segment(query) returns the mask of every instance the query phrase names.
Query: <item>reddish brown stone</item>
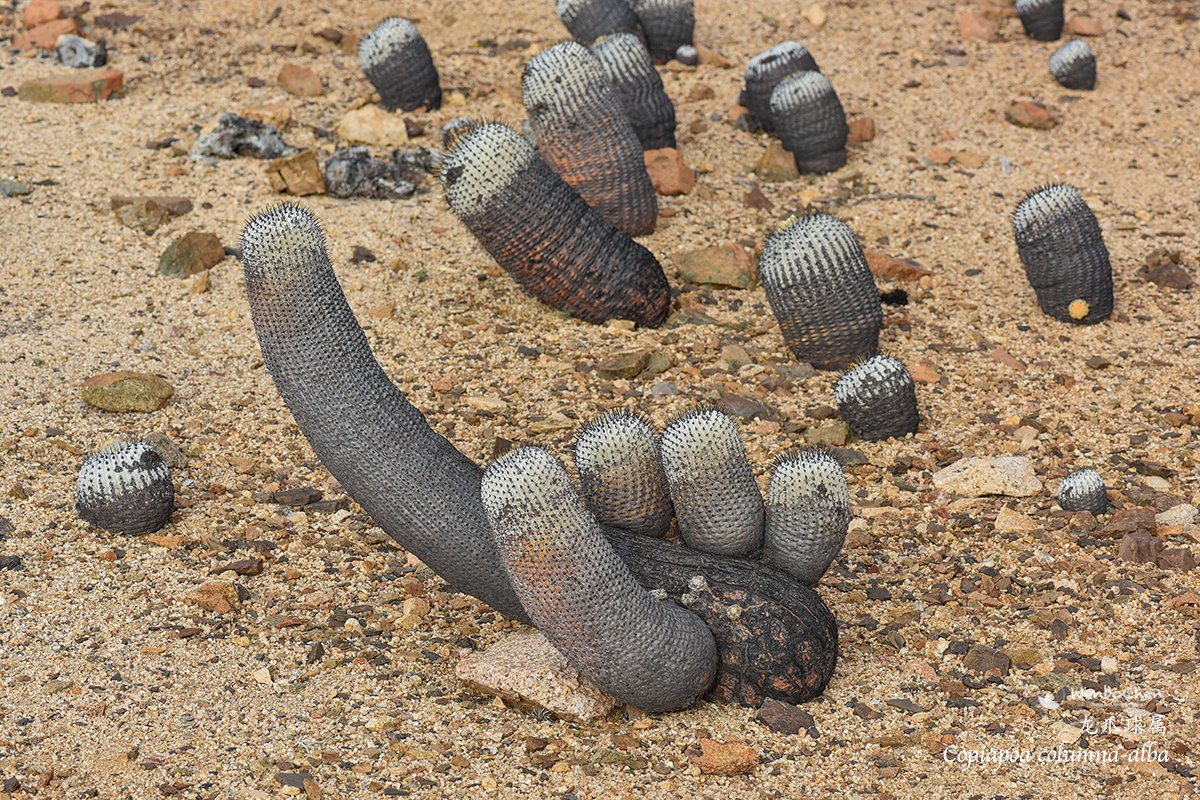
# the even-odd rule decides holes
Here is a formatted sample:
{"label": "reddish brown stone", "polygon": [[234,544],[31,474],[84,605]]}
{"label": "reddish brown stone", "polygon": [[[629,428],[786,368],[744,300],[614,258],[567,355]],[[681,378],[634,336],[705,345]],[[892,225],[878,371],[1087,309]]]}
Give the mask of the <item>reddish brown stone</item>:
{"label": "reddish brown stone", "polygon": [[71,73],[52,78],[34,79],[20,85],[18,92],[20,99],[32,102],[65,103],[91,103],[123,95],[123,74],[118,70],[110,68],[91,70],[76,70]]}
{"label": "reddish brown stone", "polygon": [[953,158],[954,154],[951,150],[943,146],[939,146],[931,149],[925,154],[925,158],[932,163],[938,165],[948,165]]}
{"label": "reddish brown stone", "polygon": [[1099,21],[1087,16],[1073,16],[1066,20],[1063,31],[1064,35],[1074,35],[1092,37],[1096,37],[1104,35],[1104,30],[1103,26]]}
{"label": "reddish brown stone", "polygon": [[1058,124],[1058,120],[1051,111],[1041,104],[1027,101],[1016,101],[1009,106],[1005,113],[1005,118],[1011,123],[1020,127],[1047,130],[1053,128]]}
{"label": "reddish brown stone", "polygon": [[1124,508],[1115,512],[1109,522],[1096,532],[1098,536],[1117,538],[1129,533],[1138,531],[1153,533],[1156,529],[1155,509],[1150,506]]}
{"label": "reddish brown stone", "polygon": [[27,7],[23,16],[23,23],[28,30],[52,21],[66,18],[66,12],[56,0],[32,0]]}
{"label": "reddish brown stone", "polygon": [[1165,569],[1172,569],[1183,572],[1188,572],[1196,568],[1196,562],[1192,551],[1188,548],[1181,547],[1164,549],[1157,558],[1157,565]]}
{"label": "reddish brown stone", "polygon": [[872,141],[876,136],[876,123],[872,117],[864,116],[853,119],[848,122],[848,141],[855,143],[863,143]]}
{"label": "reddish brown stone", "polygon": [[657,194],[665,196],[685,195],[691,192],[695,185],[695,177],[692,171],[684,162],[678,150],[674,148],[663,148],[644,152],[645,164]]}
{"label": "reddish brown stone", "polygon": [[745,774],[751,771],[758,765],[760,757],[758,753],[747,745],[739,742],[722,743],[703,737],[700,741],[701,754],[691,756],[691,760],[704,774],[724,775],[728,776]]}
{"label": "reddish brown stone", "polygon": [[1118,556],[1121,560],[1136,563],[1155,563],[1163,553],[1163,545],[1156,537],[1143,531],[1136,531],[1125,534],[1120,543],[1118,551]]}
{"label": "reddish brown stone", "polygon": [[277,76],[278,85],[290,94],[301,97],[316,97],[322,95],[324,91],[320,78],[314,71],[306,67],[292,63],[285,63],[281,68]]}
{"label": "reddish brown stone", "polygon": [[993,20],[986,17],[969,8],[964,8],[960,10],[958,19],[960,35],[964,40],[991,42],[999,41],[1000,37],[997,23]]}
{"label": "reddish brown stone", "polygon": [[867,260],[870,270],[875,276],[890,279],[906,281],[916,281],[931,274],[929,270],[910,260],[896,258],[880,251],[864,248],[864,254]]}
{"label": "reddish brown stone", "polygon": [[74,19],[55,19],[30,29],[24,34],[14,39],[12,46],[15,49],[25,50],[34,47],[44,50],[51,50],[55,48],[59,36],[67,34],[76,34],[80,32],[78,25]]}

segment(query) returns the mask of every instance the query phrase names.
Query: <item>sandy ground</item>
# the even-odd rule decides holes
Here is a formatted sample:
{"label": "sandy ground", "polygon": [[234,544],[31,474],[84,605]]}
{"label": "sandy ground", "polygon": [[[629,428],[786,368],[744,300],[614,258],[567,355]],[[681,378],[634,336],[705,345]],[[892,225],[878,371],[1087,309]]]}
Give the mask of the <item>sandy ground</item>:
{"label": "sandy ground", "polygon": [[[762,238],[807,198],[841,216],[867,245],[920,262],[934,273],[926,288],[906,283],[912,303],[887,311],[882,348],[941,377],[919,387],[923,430],[904,442],[850,443],[870,460],[849,473],[861,521],[820,590],[843,625],[839,670],[824,697],[807,705],[816,736],[772,734],[749,709],[702,704],[684,713],[580,726],[521,712],[466,690],[452,675],[460,653],[495,641],[512,626],[409,563],[351,502],[348,514],[293,512],[263,494],[304,484],[343,497],[301,437],[261,364],[234,258],[212,269],[210,291],[156,274],[157,256],[181,232],[209,229],[234,246],[246,216],[278,199],[255,160],[203,165],[146,141],[192,135],[225,111],[283,101],[295,116],[287,141],[328,153],[338,118],[370,93],[354,59],[313,33],[327,26],[361,33],[390,12],[418,19],[449,91],[461,91],[467,103],[423,116],[429,130],[462,113],[520,124],[520,68],[532,52],[565,36],[550,3],[291,2],[269,23],[273,2],[98,2],[90,14],[123,10],[143,19],[109,38],[113,65],[125,71],[128,96],[99,106],[46,106],[0,97],[0,174],[53,184],[0,202],[0,512],[12,525],[0,554],[21,557],[22,570],[0,572],[0,778],[16,797],[268,797],[284,792],[278,773],[308,773],[326,796],[725,797],[910,797],[1178,796],[1192,792],[1197,734],[1195,575],[1118,561],[1115,541],[1087,539],[1056,510],[1050,486],[1072,469],[1095,465],[1128,502],[1196,502],[1198,450],[1191,425],[1170,426],[1163,412],[1195,410],[1200,311],[1196,293],[1158,289],[1138,275],[1146,254],[1161,246],[1182,250],[1187,269],[1197,266],[1197,31],[1184,2],[1067,3],[1102,22],[1098,91],[1071,93],[1053,83],[1045,64],[1055,45],[1028,41],[1009,20],[1002,43],[961,42],[953,3],[831,2],[818,30],[795,3],[698,4],[697,38],[734,64],[662,72],[677,107],[684,158],[703,171],[692,195],[662,201],[670,216],[646,242],[680,285],[668,254],[709,244]],[[801,442],[813,408],[831,403],[832,373],[779,385],[794,365],[761,292],[683,287],[682,303],[702,308],[718,322],[627,332],[568,320],[524,296],[454,220],[437,187],[404,202],[306,198],[324,222],[341,280],[383,366],[445,434],[481,462],[501,438],[564,450],[576,422],[613,406],[637,408],[659,421],[724,389],[763,400],[779,417],[743,426],[759,474],[774,456]],[[873,116],[880,133],[834,175],[762,187],[776,208],[756,211],[741,203],[766,142],[728,122],[749,56],[786,37],[808,44],[852,114]],[[1053,180],[1079,185],[1100,220],[1112,256],[1118,305],[1111,321],[1084,330],[1041,315],[1017,259],[1008,215],[1027,190]],[[73,477],[82,456],[116,435],[167,433],[188,457],[176,478],[181,508],[159,542],[98,533],[73,515]],[[931,473],[955,455],[1029,454],[1049,489],[1036,498],[958,501],[933,489]],[[118,368],[158,372],[177,388],[170,405],[150,415],[111,415],[83,404],[77,385],[89,375]],[[1086,714],[1124,729],[1083,738],[1091,751],[1122,754],[1117,764],[955,764],[957,753],[1052,748]],[[208,613],[182,598],[219,565],[254,556],[266,560],[262,575],[237,577],[250,596],[228,615]],[[120,225],[107,205],[112,194],[179,194],[197,205],[150,236]],[[749,743],[763,758],[751,775],[702,776],[687,758],[700,736]],[[660,376],[608,382],[588,368],[606,355],[640,346],[668,353],[675,364]],[[1030,703],[1043,692],[1101,685],[1144,692],[1141,736],[1122,702],[1072,700],[1053,710]],[[989,682],[963,667],[970,644],[1000,647],[1033,661]],[[329,89],[309,101],[284,95],[272,79],[285,60],[315,68]],[[1044,101],[1063,119],[1054,131],[1023,130],[1004,121],[1003,109],[1017,98]],[[0,88],[60,71],[51,61],[0,55]],[[936,145],[987,156],[978,169],[930,165],[921,157]],[[414,631],[398,625],[403,597],[423,588],[433,608]],[[1036,521],[1032,532],[997,533],[992,523],[1004,505]],[[503,397],[508,410],[487,418],[465,408],[465,396]],[[1145,739],[1167,755],[1165,764],[1130,764],[1124,756]],[[723,346],[742,345],[754,363],[734,369],[720,359]],[[19,16],[2,9],[0,39],[19,31]],[[529,428],[558,413],[569,422],[545,434]],[[1127,465],[1140,459],[1165,466],[1154,479]],[[354,246],[372,249],[377,262],[349,264]],[[679,394],[652,397],[650,385],[672,381]],[[1027,365],[1018,370],[991,355],[998,347]]]}

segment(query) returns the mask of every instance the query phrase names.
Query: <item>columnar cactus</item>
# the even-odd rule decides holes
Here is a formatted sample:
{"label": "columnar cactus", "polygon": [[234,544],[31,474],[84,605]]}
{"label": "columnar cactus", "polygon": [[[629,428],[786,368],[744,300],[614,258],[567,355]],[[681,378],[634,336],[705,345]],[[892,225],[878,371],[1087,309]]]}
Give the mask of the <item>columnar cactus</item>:
{"label": "columnar cactus", "polygon": [[633,237],[654,231],[657,215],[657,197],[645,165],[641,143],[599,61],[588,49],[574,42],[563,42],[547,49],[528,61],[523,74],[523,99],[541,156],[591,206],[595,207],[615,228]]}
{"label": "columnar cactus", "polygon": [[439,173],[450,207],[498,263],[513,276],[526,291],[551,306],[595,324],[615,318],[632,320],[642,325],[656,326],[666,319],[670,301],[669,285],[658,261],[648,250],[615,228],[552,171],[522,136],[500,124],[456,127]]}
{"label": "columnar cactus", "polygon": [[805,70],[778,83],[772,92],[769,103],[769,120],[785,148],[794,155],[798,170],[802,173],[828,173],[846,164],[846,145],[848,137],[848,125],[842,105],[829,80],[819,72]]}
{"label": "columnar cactus", "polygon": [[1032,192],[1018,205],[1013,218],[1014,233],[1021,261],[1043,311],[1057,320],[1078,324],[1094,324],[1109,318],[1113,305],[1113,282],[1109,256],[1098,221],[1076,188],[1055,183]]}
{"label": "columnar cactus", "polygon": [[659,435],[643,417],[618,410],[593,421],[580,430],[574,443],[574,458],[585,500],[599,522],[651,537],[662,537],[670,526],[673,508],[661,460]]}
{"label": "columnar cactus", "polygon": [[693,39],[695,16],[693,0],[631,0],[630,3],[638,18],[646,39],[647,47],[653,58],[660,63],[665,63],[675,57],[681,47],[689,47],[693,45]]}
{"label": "columnar cactus", "polygon": [[838,369],[875,354],[882,321],[882,308],[878,291],[861,248],[852,231],[835,217],[821,212],[791,220],[767,239],[759,263],[760,278],[785,340],[796,357],[820,369]]}
{"label": "columnar cactus", "polygon": [[823,452],[803,451],[779,459],[774,466],[768,487],[764,547],[764,561],[786,571],[808,585],[816,585],[842,547],[848,530],[851,512],[849,490],[843,469],[836,459]]}
{"label": "columnar cactus", "polygon": [[587,46],[601,38],[620,32],[639,34],[641,29],[637,16],[626,0],[557,0],[556,7],[557,15],[578,43]]}
{"label": "columnar cactus", "polygon": [[880,354],[869,357],[842,375],[834,386],[835,399],[840,414],[854,434],[865,440],[880,440],[892,437],[899,438],[917,431],[919,422],[914,381],[904,364],[897,359]]}
{"label": "columnar cactus", "polygon": [[666,93],[661,79],[642,41],[632,33],[617,33],[600,39],[591,48],[619,98],[644,151],[676,146],[676,125],[675,108]]}
{"label": "columnar cactus", "polygon": [[1083,40],[1072,40],[1061,46],[1052,56],[1049,63],[1050,72],[1059,84],[1069,89],[1082,90],[1094,90],[1096,78],[1096,59],[1091,47]]}
{"label": "columnar cactus", "polygon": [[1040,41],[1053,41],[1060,38],[1064,24],[1064,0],[1016,0],[1016,11],[1026,32],[1030,37]]}
{"label": "columnar cactus", "polygon": [[1095,469],[1085,468],[1068,475],[1060,482],[1058,493],[1059,504],[1065,511],[1089,511],[1097,515],[1107,512],[1109,508],[1104,479]]}
{"label": "columnar cactus", "polygon": [[439,77],[427,44],[413,23],[403,18],[393,17],[384,20],[360,40],[358,54],[361,68],[380,96],[383,105],[390,110],[412,111],[420,107],[430,110],[438,109],[442,103]]}
{"label": "columnar cactus", "polygon": [[739,97],[739,103],[748,109],[748,121],[752,127],[768,132],[774,131],[770,113],[770,103],[772,92],[780,82],[796,73],[807,71],[819,72],[819,68],[813,57],[802,44],[789,40],[777,44],[753,57],[749,62],[744,75],[744,85]]}
{"label": "columnar cactus", "polygon": [[165,525],[174,509],[174,488],[167,464],[151,446],[143,441],[133,440],[118,442],[85,458],[76,478],[76,510],[82,519],[101,529],[128,534],[152,533]]}

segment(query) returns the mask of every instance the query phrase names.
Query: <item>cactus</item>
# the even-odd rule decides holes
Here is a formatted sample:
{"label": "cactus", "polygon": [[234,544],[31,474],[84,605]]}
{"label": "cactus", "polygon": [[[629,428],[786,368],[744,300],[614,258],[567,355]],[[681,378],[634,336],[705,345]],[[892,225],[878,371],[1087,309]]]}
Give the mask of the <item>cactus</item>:
{"label": "cactus", "polygon": [[824,452],[804,451],[777,459],[769,482],[765,512],[764,560],[771,565],[784,570],[807,585],[816,585],[842,547],[848,530],[851,512],[849,490],[842,467],[836,459]]}
{"label": "cactus", "polygon": [[902,362],[887,355],[875,355],[866,359],[839,378],[834,388],[835,399],[840,414],[854,434],[864,440],[880,440],[892,437],[899,438],[917,431],[919,423],[914,381]]}
{"label": "cactus", "polygon": [[676,124],[675,109],[643,43],[631,33],[617,33],[597,41],[591,48],[612,85],[624,108],[644,151],[676,146]]}
{"label": "cactus", "polygon": [[848,137],[848,126],[843,107],[829,80],[819,72],[805,70],[780,82],[771,93],[769,104],[770,123],[779,136],[784,148],[793,154],[798,170],[802,173],[828,173],[846,164],[846,145]]}
{"label": "cactus", "polygon": [[591,206],[620,231],[632,236],[653,232],[657,217],[657,197],[645,165],[641,143],[623,106],[599,61],[588,49],[574,42],[563,42],[544,50],[526,64],[522,81],[524,102],[541,157]]}
{"label": "cactus", "polygon": [[882,320],[880,296],[860,246],[852,231],[838,219],[828,214],[818,213],[791,220],[767,239],[760,258],[759,271],[768,299],[788,345],[796,357],[820,369],[837,369],[875,354]]}
{"label": "cactus", "polygon": [[504,125],[488,124],[456,128],[450,150],[443,159],[440,176],[450,207],[498,263],[509,272],[526,291],[551,306],[589,322],[598,323],[615,318],[632,320],[641,325],[656,326],[666,319],[671,295],[665,275],[653,254],[614,227],[557,176],[523,137]]}
{"label": "cactus", "polygon": [[1013,217],[1014,233],[1021,261],[1043,311],[1058,320],[1078,324],[1094,324],[1109,318],[1113,305],[1113,287],[1111,266],[1101,230],[1093,213],[1075,188],[1067,185],[1053,184],[1031,192],[1018,206]]}
{"label": "cactus", "polygon": [[358,51],[359,63],[367,78],[379,94],[383,105],[389,110],[412,111],[423,106],[427,111],[440,108],[442,95],[439,83],[439,77],[427,44],[413,23],[403,18],[392,17],[382,21],[360,40]]}
{"label": "cactus", "polygon": [[1016,11],[1026,32],[1031,38],[1041,41],[1053,41],[1060,38],[1064,24],[1063,0],[1016,0]]}
{"label": "cactus", "polygon": [[579,431],[574,446],[574,458],[585,500],[600,523],[652,537],[662,537],[670,526],[673,509],[661,460],[659,435],[641,416],[618,410],[593,421]]}
{"label": "cactus", "polygon": [[577,42],[585,46],[590,45],[603,37],[622,32],[640,34],[641,28],[636,14],[626,0],[556,0],[556,11],[559,18]]}
{"label": "cactus", "polygon": [[1058,83],[1067,88],[1078,90],[1094,90],[1096,78],[1096,59],[1091,47],[1083,40],[1073,40],[1064,44],[1051,56],[1049,64],[1050,72]]}
{"label": "cactus", "polygon": [[630,0],[630,4],[637,16],[645,36],[648,50],[655,61],[662,63],[669,61],[676,56],[680,48],[692,46],[695,20],[693,0]]}
{"label": "cactus", "polygon": [[1084,468],[1070,474],[1061,481],[1058,490],[1059,505],[1066,511],[1089,511],[1097,515],[1107,512],[1109,507],[1104,480],[1096,470],[1089,468]]}
{"label": "cactus", "polygon": [[802,44],[789,40],[777,44],[753,57],[749,62],[744,75],[744,85],[738,99],[739,103],[748,109],[747,121],[752,129],[758,129],[769,133],[775,131],[770,112],[771,93],[780,82],[796,73],[807,71],[820,72],[819,68],[813,57]]}
{"label": "cactus", "polygon": [[168,466],[159,454],[145,441],[132,440],[118,442],[85,458],[76,478],[76,511],[84,520],[101,529],[128,534],[152,533],[165,525],[174,509],[174,489]]}

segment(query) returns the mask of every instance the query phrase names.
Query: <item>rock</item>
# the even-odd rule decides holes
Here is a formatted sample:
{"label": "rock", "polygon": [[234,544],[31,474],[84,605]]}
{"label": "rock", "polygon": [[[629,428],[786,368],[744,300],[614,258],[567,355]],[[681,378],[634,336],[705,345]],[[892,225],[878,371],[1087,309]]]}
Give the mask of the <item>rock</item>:
{"label": "rock", "polygon": [[959,13],[958,20],[961,39],[972,41],[995,42],[1000,40],[998,25],[995,21],[979,14],[970,8],[962,8]]}
{"label": "rock", "polygon": [[1155,563],[1163,553],[1163,545],[1153,534],[1142,531],[1134,531],[1123,536],[1118,549],[1118,556],[1121,560],[1136,563]]}
{"label": "rock", "polygon": [[225,252],[217,236],[211,233],[194,231],[183,235],[174,241],[160,256],[158,272],[169,277],[181,278],[193,275],[208,269],[220,263],[225,258]]}
{"label": "rock", "polygon": [[1195,522],[1200,512],[1195,505],[1182,503],[1155,515],[1155,521],[1157,526],[1161,527],[1190,525]]}
{"label": "rock", "polygon": [[651,354],[649,350],[643,349],[614,353],[595,365],[595,372],[605,379],[627,379],[635,377],[647,367]]}
{"label": "rock", "polygon": [[115,209],[117,219],[125,226],[142,231],[148,235],[154,232],[169,219],[170,215],[166,208],[147,199],[143,199],[139,201],[121,205]]}
{"label": "rock", "polygon": [[815,728],[815,722],[811,715],[791,704],[779,701],[772,698],[765,698],[756,715],[758,721],[774,732],[789,735],[795,735],[801,730]]}
{"label": "rock", "polygon": [[285,143],[279,131],[273,126],[228,113],[223,115],[213,130],[198,137],[191,150],[192,158],[232,158],[240,156],[262,159],[274,159],[297,152]]}
{"label": "rock", "polygon": [[56,54],[60,62],[66,67],[78,69],[91,69],[105,66],[107,62],[107,48],[104,40],[95,43],[73,34],[68,34],[59,37],[55,46]]}
{"label": "rock", "polygon": [[643,152],[645,164],[657,195],[672,196],[685,195],[691,192],[695,185],[695,176],[689,167],[685,164],[679,151],[675,148],[662,148]]}
{"label": "rock", "polygon": [[111,68],[105,68],[94,70],[80,70],[67,75],[30,80],[21,84],[18,90],[19,98],[28,102],[77,104],[98,102],[121,96],[124,88],[122,71]]}
{"label": "rock", "polygon": [[877,277],[905,281],[918,281],[923,277],[931,275],[930,271],[913,261],[906,259],[895,258],[883,252],[864,248],[863,252],[871,272]]}
{"label": "rock", "polygon": [[773,209],[775,204],[765,195],[757,184],[752,184],[750,190],[743,195],[742,202],[744,207],[768,211]]}
{"label": "rock", "polygon": [[1157,525],[1155,509],[1147,506],[1122,508],[1114,513],[1106,525],[1095,532],[1097,537],[1108,537],[1117,538],[1129,533],[1138,531],[1152,533],[1156,531]]}
{"label": "rock", "polygon": [[855,143],[864,143],[873,141],[876,136],[876,124],[873,118],[868,116],[864,116],[853,119],[848,122],[848,141]]}
{"label": "rock", "polygon": [[1001,456],[997,457],[972,457],[960,459],[934,474],[932,479],[936,488],[949,492],[969,497],[996,495],[1023,497],[1035,495],[1042,490],[1042,482],[1036,477],[1031,460],[1024,456]]}
{"label": "rock", "polygon": [[150,445],[167,464],[172,473],[184,469],[188,462],[187,456],[183,453],[178,444],[167,435],[161,432],[150,432],[140,437],[146,444]]}
{"label": "rock", "polygon": [[325,180],[314,151],[304,151],[297,154],[273,160],[267,163],[264,168],[273,189],[277,192],[300,196],[325,194]]}
{"label": "rock", "polygon": [[651,386],[650,391],[651,395],[658,397],[675,396],[680,392],[677,385],[669,381],[661,381]]}
{"label": "rock", "polygon": [[1011,667],[1011,658],[1002,650],[997,650],[981,644],[974,644],[962,659],[964,668],[980,674],[985,674],[992,670],[997,670],[1000,675],[1007,675]]}
{"label": "rock", "polygon": [[97,27],[105,28],[116,31],[125,29],[140,21],[142,17],[121,12],[110,12],[96,15],[93,19],[94,23]]}
{"label": "rock", "polygon": [[1041,104],[1027,101],[1016,101],[1011,104],[1005,112],[1005,118],[1011,123],[1020,127],[1047,130],[1056,126],[1058,121],[1051,111]]}
{"label": "rock", "polygon": [[1013,665],[1020,669],[1028,669],[1037,665],[1045,660],[1044,654],[1036,648],[1028,647],[1012,647],[1007,651]]}
{"label": "rock", "polygon": [[52,21],[62,19],[67,16],[66,11],[57,0],[32,0],[23,13],[22,20],[25,28],[31,29]]}
{"label": "rock", "polygon": [[697,60],[700,65],[708,65],[723,69],[726,69],[734,66],[734,62],[729,58],[715,49],[706,46],[702,44],[695,44],[694,46],[697,52]]}
{"label": "rock", "polygon": [[72,18],[52,20],[32,28],[14,39],[12,43],[12,49],[23,50],[34,48],[42,50],[54,50],[60,37],[67,35],[78,34],[80,30],[77,22]]}
{"label": "rock", "polygon": [[778,418],[778,412],[769,406],[757,400],[739,395],[722,389],[717,405],[721,410],[730,415],[745,421],[755,419],[774,420]]}
{"label": "rock", "polygon": [[219,614],[227,614],[239,605],[239,598],[236,586],[228,581],[218,580],[212,580],[188,590],[184,595],[184,600],[212,612]]}
{"label": "rock", "polygon": [[563,719],[586,724],[602,719],[620,705],[618,701],[606,695],[581,676],[540,632],[522,632],[507,636],[484,651],[471,653],[463,657],[455,668],[455,675],[476,690],[497,696],[519,705],[541,707]]}
{"label": "rock", "polygon": [[1020,533],[1034,531],[1037,527],[1037,523],[1030,517],[1004,506],[998,513],[994,525],[994,530],[999,533]]}
{"label": "rock", "polygon": [[1023,371],[1027,369],[1026,364],[1012,355],[1002,347],[997,346],[988,352],[988,355],[996,361],[1019,371]]}
{"label": "rock", "polygon": [[472,396],[468,395],[463,398],[469,408],[478,411],[491,414],[497,414],[504,413],[508,408],[508,403],[499,397],[489,396]]}
{"label": "rock", "polygon": [[784,182],[798,179],[800,174],[793,155],[783,148],[782,142],[772,138],[755,168],[759,176],[766,182]]}
{"label": "rock", "polygon": [[398,150],[391,160],[372,158],[365,146],[337,150],[326,162],[324,172],[326,190],[334,197],[364,197],[378,199],[398,199],[412,196],[416,190],[416,184],[403,178],[397,169]]}
{"label": "rock", "polygon": [[1192,279],[1188,271],[1180,265],[1182,255],[1180,251],[1160,248],[1148,255],[1141,271],[1145,279],[1160,287],[1178,290],[1185,290],[1190,288],[1192,284]]}
{"label": "rock", "polygon": [[181,216],[190,212],[193,208],[193,203],[189,198],[177,196],[133,196],[115,195],[110,198],[110,208],[116,211],[125,206],[147,203],[159,207],[171,216]]}
{"label": "rock", "polygon": [[823,5],[819,4],[812,4],[804,10],[803,15],[806,20],[817,29],[823,28],[827,20],[827,14]]}
{"label": "rock", "polygon": [[736,242],[673,254],[671,259],[677,267],[683,280],[690,283],[721,286],[744,289],[752,288],[756,282],[755,269],[750,253]]}
{"label": "rock", "polygon": [[809,428],[804,434],[805,441],[810,445],[820,447],[826,446],[833,447],[839,447],[845,444],[849,434],[847,423],[839,420],[830,422]]}
{"label": "rock", "polygon": [[970,151],[958,151],[953,154],[953,161],[960,166],[969,169],[976,169],[981,167],[986,163],[987,159],[986,155]]}
{"label": "rock", "polygon": [[391,114],[377,105],[366,105],[345,114],[338,126],[337,134],[341,139],[351,142],[379,146],[401,146],[408,142],[407,129],[402,118]]}
{"label": "rock", "polygon": [[315,71],[306,67],[289,62],[282,65],[277,75],[277,84],[285,91],[295,96],[302,97],[317,97],[322,95],[324,91],[320,78]]}
{"label": "rock", "polygon": [[937,146],[926,152],[925,159],[934,165],[944,166],[949,164],[953,158],[954,153],[950,149],[943,146]]}
{"label": "rock", "polygon": [[1099,21],[1087,16],[1077,15],[1069,18],[1064,22],[1063,34],[1067,36],[1073,35],[1089,37],[1096,37],[1104,35],[1104,30],[1103,26]]}
{"label": "rock", "polygon": [[1193,553],[1188,547],[1162,549],[1156,560],[1157,565],[1162,568],[1185,572],[1195,569],[1196,563]]}
{"label": "rock", "polygon": [[919,363],[915,363],[908,366],[909,372],[915,382],[923,384],[936,384],[940,379],[940,373],[930,365]]}
{"label": "rock", "polygon": [[739,742],[722,743],[708,738],[701,738],[699,743],[701,748],[700,754],[690,755],[690,760],[705,774],[732,776],[750,773],[759,763],[760,755],[746,744]]}
{"label": "rock", "polygon": [[244,109],[240,114],[243,118],[275,127],[278,131],[284,131],[289,127],[292,120],[292,111],[286,104],[278,103],[254,106]]}
{"label": "rock", "polygon": [[854,714],[864,721],[878,720],[883,716],[882,712],[867,704],[862,702],[857,702],[853,709]]}
{"label": "rock", "polygon": [[7,197],[25,196],[32,193],[32,187],[27,184],[0,177],[0,196]]}
{"label": "rock", "polygon": [[90,405],[111,412],[150,412],[163,408],[174,393],[173,387],[166,381],[152,374],[127,371],[98,374],[88,378],[81,384],[81,398]]}
{"label": "rock", "polygon": [[1107,367],[1111,366],[1112,362],[1104,356],[1098,355],[1087,359],[1085,363],[1089,368],[1096,370],[1106,369]]}

